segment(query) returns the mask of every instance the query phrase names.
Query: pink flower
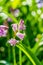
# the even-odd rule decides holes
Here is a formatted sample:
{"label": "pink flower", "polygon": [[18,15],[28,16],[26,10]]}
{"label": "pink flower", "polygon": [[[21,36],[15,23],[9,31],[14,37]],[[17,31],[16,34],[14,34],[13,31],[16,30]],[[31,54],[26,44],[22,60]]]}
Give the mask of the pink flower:
{"label": "pink flower", "polygon": [[18,40],[11,38],[8,42],[8,44],[9,42],[12,47],[14,45],[15,47],[16,43],[20,42]]}
{"label": "pink flower", "polygon": [[25,35],[26,34],[19,33],[19,32],[15,35],[22,40],[23,40],[23,39]]}
{"label": "pink flower", "polygon": [[8,29],[8,27],[3,25],[0,25],[0,37],[5,37],[7,33]]}
{"label": "pink flower", "polygon": [[18,29],[21,30],[25,30],[26,26],[25,28],[24,22],[21,18]]}
{"label": "pink flower", "polygon": [[0,25],[0,28],[3,29],[7,30],[8,28],[8,27],[4,25]]}
{"label": "pink flower", "polygon": [[25,30],[26,26],[25,28],[24,21],[21,19],[19,24],[13,24],[11,25],[14,32],[22,30]]}
{"label": "pink flower", "polygon": [[16,32],[18,29],[18,25],[17,24],[13,24],[11,25],[14,32]]}

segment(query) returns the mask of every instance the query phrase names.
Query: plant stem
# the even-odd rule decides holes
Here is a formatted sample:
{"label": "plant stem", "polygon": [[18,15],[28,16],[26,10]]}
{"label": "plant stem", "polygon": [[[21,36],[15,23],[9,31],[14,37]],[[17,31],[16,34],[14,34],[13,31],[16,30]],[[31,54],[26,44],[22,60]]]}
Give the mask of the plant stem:
{"label": "plant stem", "polygon": [[13,57],[14,61],[13,60],[14,64],[12,65],[16,65],[16,60],[15,51],[15,47],[13,45],[12,49],[13,53]]}
{"label": "plant stem", "polygon": [[21,61],[22,57],[22,52],[19,48],[19,65],[22,65],[22,59]]}
{"label": "plant stem", "polygon": [[41,41],[40,39],[40,41],[36,43],[32,49],[32,52],[35,53],[36,53],[37,50]]}
{"label": "plant stem", "polygon": [[32,52],[35,53],[36,53],[37,48],[38,50],[39,44],[40,43],[36,43],[34,47],[32,48]]}
{"label": "plant stem", "polygon": [[10,53],[10,45],[8,48],[8,57],[9,63],[11,58]]}

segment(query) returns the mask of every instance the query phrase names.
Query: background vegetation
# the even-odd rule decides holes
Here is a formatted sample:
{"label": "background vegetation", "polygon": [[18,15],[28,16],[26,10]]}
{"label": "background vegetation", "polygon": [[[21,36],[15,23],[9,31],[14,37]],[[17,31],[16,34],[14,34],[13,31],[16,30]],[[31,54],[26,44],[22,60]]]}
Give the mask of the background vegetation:
{"label": "background vegetation", "polygon": [[[7,37],[1,38],[0,36],[0,65],[43,65],[43,0],[0,0],[0,25],[5,24],[3,25],[8,25],[9,27],[9,35]],[[13,23],[17,23],[21,20],[19,19],[23,19],[26,27],[25,33],[25,37],[24,37],[23,41],[14,47],[11,46],[7,44],[7,40],[11,38],[12,38],[13,35],[12,32],[11,24]],[[10,20],[7,19],[11,18],[10,19]],[[18,51],[22,50],[21,51],[21,52]]]}

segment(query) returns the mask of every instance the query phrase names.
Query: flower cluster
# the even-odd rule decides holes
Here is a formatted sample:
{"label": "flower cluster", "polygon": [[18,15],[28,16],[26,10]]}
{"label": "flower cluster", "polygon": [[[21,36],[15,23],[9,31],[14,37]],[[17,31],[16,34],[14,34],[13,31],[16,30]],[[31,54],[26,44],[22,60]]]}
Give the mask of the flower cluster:
{"label": "flower cluster", "polygon": [[[24,20],[23,22],[22,18],[19,23],[20,24],[16,24],[16,23],[11,25],[15,35],[15,37],[17,37],[21,40],[23,40],[23,39],[25,35],[25,33],[22,33],[20,32],[25,30]],[[0,25],[0,37],[6,37],[8,31],[8,27],[4,25]],[[8,44],[9,42],[12,47],[13,45],[16,46],[14,45],[20,41],[15,39],[15,38],[10,38],[12,39],[8,40]]]}
{"label": "flower cluster", "polygon": [[15,44],[19,42],[18,40],[12,38],[8,41],[12,47],[14,45],[15,47]]}
{"label": "flower cluster", "polygon": [[[21,33],[20,31],[24,31],[26,27],[25,28],[24,21],[21,19],[19,23],[20,24],[13,24],[11,25],[13,30],[15,34],[15,36],[17,36],[20,40],[24,40],[23,39],[25,35],[25,33]],[[20,41],[15,39],[16,38],[10,38],[12,39],[8,40],[8,44],[9,42],[12,47],[13,45],[16,46],[14,45]]]}

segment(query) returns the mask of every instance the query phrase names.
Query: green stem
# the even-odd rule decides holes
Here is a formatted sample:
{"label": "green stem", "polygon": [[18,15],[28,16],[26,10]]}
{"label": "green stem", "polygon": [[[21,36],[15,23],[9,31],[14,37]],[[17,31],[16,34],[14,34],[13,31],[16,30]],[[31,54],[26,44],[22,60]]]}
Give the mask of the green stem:
{"label": "green stem", "polygon": [[11,58],[10,53],[10,45],[8,48],[8,57],[9,63]]}
{"label": "green stem", "polygon": [[40,43],[36,43],[34,47],[32,48],[32,52],[35,53],[36,53],[37,48],[38,50],[39,44]]}
{"label": "green stem", "polygon": [[22,59],[21,61],[22,57],[22,53],[20,49],[19,50],[19,65],[22,65]]}
{"label": "green stem", "polygon": [[37,50],[41,41],[41,38],[40,41],[36,43],[32,49],[32,52],[35,53],[36,53]]}
{"label": "green stem", "polygon": [[29,58],[33,65],[41,65],[40,61],[37,59],[37,58],[30,50],[19,44],[20,45],[16,45],[21,51],[25,53],[25,55]]}
{"label": "green stem", "polygon": [[14,64],[12,65],[16,65],[16,60],[15,51],[15,47],[13,45],[12,49],[13,53],[13,57],[14,61],[13,60]]}

